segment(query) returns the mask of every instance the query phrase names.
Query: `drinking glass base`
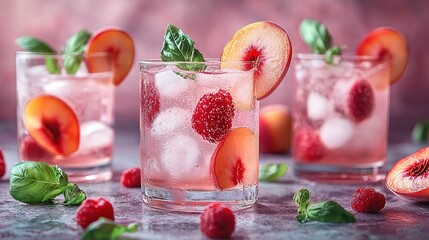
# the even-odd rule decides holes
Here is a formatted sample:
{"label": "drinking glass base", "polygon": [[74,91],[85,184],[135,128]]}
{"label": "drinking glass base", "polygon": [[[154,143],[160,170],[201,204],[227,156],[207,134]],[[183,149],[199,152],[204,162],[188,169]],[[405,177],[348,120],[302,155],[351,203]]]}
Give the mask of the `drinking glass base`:
{"label": "drinking glass base", "polygon": [[243,188],[221,191],[204,191],[188,190],[168,189],[150,186],[147,185],[142,187],[142,198],[144,203],[149,206],[155,208],[181,212],[202,212],[209,204],[217,202],[224,204],[233,210],[245,209],[253,206],[256,202],[258,189],[257,185]]}
{"label": "drinking glass base", "polygon": [[111,168],[111,163],[101,166],[86,168],[77,168],[61,167],[61,169],[65,171],[67,173],[68,179],[70,182],[81,183],[91,183],[102,182],[107,181],[111,179],[113,174]]}

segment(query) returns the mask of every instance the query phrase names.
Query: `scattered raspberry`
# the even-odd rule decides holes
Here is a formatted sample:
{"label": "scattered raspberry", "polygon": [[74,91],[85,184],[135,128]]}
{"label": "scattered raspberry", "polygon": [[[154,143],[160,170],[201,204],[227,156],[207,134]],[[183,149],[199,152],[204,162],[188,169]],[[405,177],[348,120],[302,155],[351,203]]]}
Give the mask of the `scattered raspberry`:
{"label": "scattered raspberry", "polygon": [[131,168],[122,172],[121,178],[120,180],[122,185],[125,187],[131,188],[136,187],[140,187],[141,185],[141,172],[140,168]]}
{"label": "scattered raspberry", "polygon": [[22,139],[20,146],[21,157],[23,160],[32,161],[42,161],[52,157],[51,156],[50,153],[49,153],[44,150],[38,145],[34,139],[29,136],[27,136]]}
{"label": "scattered raspberry", "polygon": [[301,160],[314,161],[318,160],[322,158],[324,154],[324,147],[317,132],[313,129],[309,127],[305,127],[298,129],[294,132],[293,151],[295,157]]}
{"label": "scattered raspberry", "polygon": [[359,80],[354,83],[349,92],[347,103],[348,114],[351,119],[357,122],[361,122],[367,118],[371,115],[375,105],[375,99],[374,92],[370,84],[365,80]]}
{"label": "scattered raspberry", "polygon": [[0,148],[0,178],[4,176],[5,175],[6,167],[4,158],[2,150]]}
{"label": "scattered raspberry", "polygon": [[207,237],[212,238],[229,238],[233,232],[235,228],[235,217],[233,212],[227,207],[223,206],[219,203],[213,203],[206,208],[200,216],[200,229]]}
{"label": "scattered raspberry", "polygon": [[385,197],[382,193],[377,192],[374,188],[367,187],[363,188],[357,188],[351,200],[351,204],[353,209],[357,212],[364,213],[375,213],[380,211],[380,210],[384,208],[386,202]]}
{"label": "scattered raspberry", "polygon": [[141,88],[141,96],[142,94],[141,103],[141,113],[143,120],[143,124],[146,126],[150,127],[154,119],[158,114],[160,110],[160,104],[159,95],[153,81],[149,81],[149,82],[142,83]]}
{"label": "scattered raspberry", "polygon": [[112,206],[110,202],[103,198],[98,198],[96,199],[87,199],[82,203],[77,211],[76,218],[77,224],[81,226],[82,228],[86,229],[88,225],[89,225],[93,222],[97,221],[100,217],[104,217],[109,219],[114,220],[114,211]]}
{"label": "scattered raspberry", "polygon": [[231,128],[232,124],[232,120],[234,116],[234,112],[235,108],[230,93],[224,90],[220,90],[216,93],[208,93],[202,96],[197,104],[192,117],[192,126],[196,132],[200,134],[204,139],[212,143],[214,143],[222,139],[228,132]]}

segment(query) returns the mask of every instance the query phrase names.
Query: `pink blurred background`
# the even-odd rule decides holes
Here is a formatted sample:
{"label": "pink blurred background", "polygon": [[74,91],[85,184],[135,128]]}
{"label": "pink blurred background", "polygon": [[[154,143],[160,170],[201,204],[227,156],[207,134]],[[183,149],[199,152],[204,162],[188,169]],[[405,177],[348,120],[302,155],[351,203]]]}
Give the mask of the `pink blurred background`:
{"label": "pink blurred background", "polygon": [[[298,27],[303,18],[313,18],[321,21],[328,26],[336,44],[347,44],[351,53],[363,37],[373,29],[382,26],[394,27],[403,33],[409,45],[409,57],[408,68],[400,81],[391,87],[390,132],[411,131],[415,122],[429,117],[429,48],[426,43],[429,39],[428,21],[429,0],[414,0],[410,1],[396,0],[375,1],[371,0],[294,0],[273,0],[269,1],[251,0],[222,0],[214,1],[204,0],[200,1],[188,0],[129,0],[125,1],[109,0],[102,1],[90,0],[57,1],[51,0],[38,0],[12,1],[0,0],[0,53],[2,57],[0,64],[0,123],[9,121],[14,122],[16,118],[15,53],[18,49],[14,42],[16,38],[25,35],[31,35],[43,39],[57,48],[62,47],[66,38],[82,28],[93,32],[107,25],[119,26],[131,34],[136,44],[136,60],[132,70],[125,81],[117,88],[116,103],[116,125],[134,125],[138,129],[138,59],[159,58],[165,29],[168,23],[178,26],[193,38],[198,49],[207,57],[219,57],[225,44],[238,29],[252,22],[264,20],[272,21],[280,25],[289,33],[293,46],[293,54],[309,51],[299,37]],[[291,104],[294,61],[290,68],[284,80],[275,92],[261,102],[261,106],[276,103]]]}

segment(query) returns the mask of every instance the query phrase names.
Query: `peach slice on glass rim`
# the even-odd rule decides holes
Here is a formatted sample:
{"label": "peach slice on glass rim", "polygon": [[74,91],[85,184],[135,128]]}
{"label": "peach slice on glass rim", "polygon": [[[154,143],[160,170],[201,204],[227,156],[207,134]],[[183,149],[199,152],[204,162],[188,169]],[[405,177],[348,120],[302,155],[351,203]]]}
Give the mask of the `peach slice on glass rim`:
{"label": "peach slice on glass rim", "polygon": [[89,72],[102,72],[109,68],[111,63],[113,66],[113,83],[118,86],[123,81],[130,71],[134,60],[134,42],[130,35],[121,29],[113,27],[106,27],[94,33],[88,42],[86,48],[86,52],[87,54],[103,52],[109,52],[112,56],[112,62],[99,58],[90,58],[86,59],[86,64]]}
{"label": "peach slice on glass rim", "polygon": [[24,124],[30,135],[37,143],[42,148],[53,155],[66,156],[70,155],[78,149],[80,137],[79,126],[78,120],[73,110],[62,100],[54,96],[48,95],[41,95],[30,100],[27,104],[24,111]]}
{"label": "peach slice on glass rim", "polygon": [[389,57],[390,65],[391,76],[390,80],[390,84],[394,83],[398,80],[405,70],[408,60],[408,49],[407,44],[402,34],[393,28],[382,27],[376,29],[371,32],[362,40],[357,49],[356,53],[359,55],[369,55],[376,56],[380,58]]}
{"label": "peach slice on glass rim", "polygon": [[[256,68],[254,76],[255,80],[256,96],[258,100],[263,99],[273,92],[283,79],[287,71],[291,61],[292,51],[292,46],[287,32],[282,28],[276,24],[271,22],[262,21],[250,24],[238,30],[224,47],[221,57],[221,61],[256,61]],[[250,69],[254,66],[244,66],[244,69]],[[230,67],[222,65],[223,69]]]}
{"label": "peach slice on glass rim", "polygon": [[229,189],[241,185],[246,186],[256,184],[258,179],[258,139],[250,129],[243,127],[232,129],[218,145],[211,159],[211,166],[210,168],[214,177],[214,181],[219,189]]}

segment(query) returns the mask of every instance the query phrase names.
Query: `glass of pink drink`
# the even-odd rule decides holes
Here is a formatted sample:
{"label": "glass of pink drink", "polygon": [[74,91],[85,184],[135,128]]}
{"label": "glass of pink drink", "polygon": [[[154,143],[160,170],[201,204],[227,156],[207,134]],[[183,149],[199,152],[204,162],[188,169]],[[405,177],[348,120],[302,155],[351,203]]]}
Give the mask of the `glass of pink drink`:
{"label": "glass of pink drink", "polygon": [[[107,53],[98,53],[72,56],[64,54],[60,55],[49,55],[25,52],[18,52],[16,56],[17,89],[18,105],[17,110],[19,157],[20,161],[40,161],[61,167],[68,174],[68,178],[75,182],[88,181],[101,181],[110,179],[112,175],[111,167],[114,139],[114,132],[113,128],[114,118],[113,111],[115,86],[112,81],[112,71],[111,56]],[[69,74],[64,71],[65,58],[82,58],[82,63],[75,74]],[[99,62],[103,66],[90,73],[88,62]],[[50,73],[47,68],[49,64],[57,69],[55,73]]]}
{"label": "glass of pink drink", "polygon": [[380,170],[386,160],[387,147],[390,71],[388,59],[382,60],[376,57],[364,56],[336,56],[332,64],[326,63],[324,55],[306,54],[298,54],[295,71],[296,87],[293,109],[294,124],[293,149],[293,154],[295,174],[300,177],[312,180],[341,181],[378,181],[381,177]]}
{"label": "glass of pink drink", "polygon": [[[227,202],[233,210],[252,206],[256,201],[258,181],[258,102],[255,96],[254,71],[253,62],[222,62],[210,58],[205,62],[163,62],[159,60],[140,61],[141,110],[140,115],[142,184],[142,196],[144,203],[153,207],[178,211],[195,212],[201,211],[209,204],[215,202]],[[190,70],[181,69],[181,64],[187,65]],[[236,70],[245,65],[247,70]]]}

